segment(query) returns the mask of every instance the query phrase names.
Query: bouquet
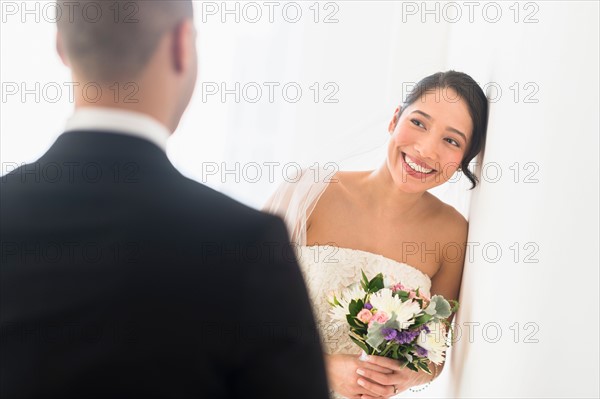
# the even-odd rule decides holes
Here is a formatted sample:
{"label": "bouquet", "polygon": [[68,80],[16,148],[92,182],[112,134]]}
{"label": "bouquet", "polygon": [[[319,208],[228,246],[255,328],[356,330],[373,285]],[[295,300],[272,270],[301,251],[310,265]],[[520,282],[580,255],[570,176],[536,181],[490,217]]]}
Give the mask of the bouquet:
{"label": "bouquet", "polygon": [[446,349],[447,333],[451,328],[447,318],[458,309],[458,301],[448,301],[439,295],[429,296],[420,292],[419,288],[412,290],[399,283],[385,286],[383,274],[379,273],[370,281],[362,271],[362,281],[352,285],[330,299],[332,318],[349,323],[351,340],[368,354],[382,356],[398,360],[402,365],[416,372],[420,369],[429,374],[428,361],[438,364],[443,362]]}

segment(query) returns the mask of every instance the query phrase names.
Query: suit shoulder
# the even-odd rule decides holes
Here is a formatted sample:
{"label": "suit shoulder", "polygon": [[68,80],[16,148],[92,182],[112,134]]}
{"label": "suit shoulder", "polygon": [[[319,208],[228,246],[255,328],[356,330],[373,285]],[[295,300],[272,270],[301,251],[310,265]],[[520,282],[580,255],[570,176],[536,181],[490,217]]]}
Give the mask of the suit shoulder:
{"label": "suit shoulder", "polygon": [[210,213],[212,217],[217,217],[227,221],[233,225],[246,226],[251,226],[254,230],[269,229],[273,228],[278,229],[284,229],[284,222],[279,216],[264,212],[253,208],[212,188],[188,178],[184,176],[186,189],[181,194],[186,207],[192,207],[197,210]]}

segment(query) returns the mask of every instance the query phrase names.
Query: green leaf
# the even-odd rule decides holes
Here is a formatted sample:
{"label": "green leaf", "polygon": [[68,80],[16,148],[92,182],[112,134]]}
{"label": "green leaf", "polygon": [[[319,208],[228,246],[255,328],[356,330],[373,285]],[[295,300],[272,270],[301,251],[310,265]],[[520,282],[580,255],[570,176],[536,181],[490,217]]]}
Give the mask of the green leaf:
{"label": "green leaf", "polygon": [[368,354],[372,353],[371,352],[370,350],[364,342],[360,341],[351,335],[349,336],[352,341],[364,351]]}
{"label": "green leaf", "polygon": [[386,342],[388,343],[383,344],[381,349],[382,349],[380,354],[378,355],[384,357],[389,357],[388,354],[393,348],[396,345],[391,342]]}
{"label": "green leaf", "polygon": [[366,324],[361,321],[357,318],[353,318],[354,322],[354,323],[356,326],[354,332],[355,334],[360,335],[366,335],[368,331],[368,324]]}
{"label": "green leaf", "polygon": [[431,315],[436,317],[437,319],[448,318],[451,314],[451,310],[449,302],[444,299],[443,296],[438,295],[434,295],[431,299],[431,301],[428,307],[425,312]]}
{"label": "green leaf", "polygon": [[407,367],[412,370],[416,372],[418,372],[419,371],[417,367],[413,364],[411,363],[407,363],[406,367]]}
{"label": "green leaf", "polygon": [[349,309],[350,313],[352,316],[356,316],[364,307],[364,303],[363,301],[359,299],[360,300],[352,300],[349,305]]}
{"label": "green leaf", "polygon": [[362,278],[361,283],[361,285],[364,291],[367,292],[368,292],[369,281],[363,270],[361,269]]}
{"label": "green leaf", "polygon": [[417,325],[421,325],[426,323],[432,319],[433,317],[434,316],[425,313],[425,314],[422,315],[415,318],[415,324]]}
{"label": "green leaf", "polygon": [[369,329],[366,342],[373,348],[377,348],[384,342],[384,338],[382,334],[381,333],[381,329],[383,329],[385,325],[377,323],[374,323],[370,329]]}
{"label": "green leaf", "polygon": [[340,302],[338,300],[335,294],[332,299],[332,301],[328,301],[328,302],[332,307],[339,306],[341,307],[342,306]]}
{"label": "green leaf", "polygon": [[382,273],[378,273],[369,283],[369,292],[376,292],[384,288],[384,278]]}
{"label": "green leaf", "polygon": [[452,307],[451,310],[452,313],[456,313],[458,311],[459,307],[459,302],[455,300],[450,300],[448,301]]}
{"label": "green leaf", "polygon": [[339,301],[335,295],[334,298],[334,304],[340,307],[342,307],[342,305]]}
{"label": "green leaf", "polygon": [[347,321],[350,326],[351,327],[355,329],[359,329],[360,327],[357,323],[355,317],[351,315],[346,315],[346,317]]}

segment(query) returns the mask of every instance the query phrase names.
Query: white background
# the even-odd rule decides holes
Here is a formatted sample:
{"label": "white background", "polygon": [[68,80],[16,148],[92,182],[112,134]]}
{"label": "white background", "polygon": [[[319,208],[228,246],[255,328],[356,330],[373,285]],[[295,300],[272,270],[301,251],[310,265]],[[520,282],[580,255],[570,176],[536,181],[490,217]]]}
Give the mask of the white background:
{"label": "white background", "polygon": [[[451,69],[466,72],[487,89],[492,102],[486,152],[478,161],[481,185],[471,192],[464,176],[431,191],[468,217],[471,249],[466,263],[457,322],[463,334],[451,351],[443,375],[422,393],[403,393],[404,397],[598,397],[599,308],[598,285],[598,135],[598,47],[598,2],[446,2],[340,1],[328,2],[277,3],[270,23],[266,4],[256,2],[263,18],[253,24],[257,9],[242,2],[227,2],[227,9],[237,11],[224,15],[223,3],[195,2],[200,60],[198,86],[185,116],[168,146],[168,156],[182,173],[258,209],[287,173],[293,177],[295,168],[285,169],[285,165],[333,162],[341,169],[374,169],[384,161],[388,121],[406,93],[403,88],[434,72]],[[24,13],[24,2],[2,1],[0,151],[3,175],[19,163],[35,161],[55,141],[72,109],[68,92],[69,72],[60,62],[54,50],[55,28],[46,2],[26,2],[31,14]],[[231,93],[222,102],[220,94],[208,95],[205,88],[223,84],[231,91],[237,83],[263,86],[262,97],[254,104],[255,92],[241,92],[239,103]],[[35,92],[35,82],[64,88],[55,102],[56,90],[21,96],[23,86]],[[284,98],[281,88],[289,82],[302,88],[302,96],[296,103]],[[265,82],[278,83],[272,103]],[[264,162],[278,162],[271,180]],[[8,96],[6,88],[17,83],[19,93]],[[303,15],[294,23],[296,4]],[[316,86],[320,89],[318,101],[314,98]],[[257,165],[263,177],[255,179]],[[206,175],[216,165],[217,174]],[[335,102],[324,102],[328,93]],[[226,169],[235,171],[221,176]]]}

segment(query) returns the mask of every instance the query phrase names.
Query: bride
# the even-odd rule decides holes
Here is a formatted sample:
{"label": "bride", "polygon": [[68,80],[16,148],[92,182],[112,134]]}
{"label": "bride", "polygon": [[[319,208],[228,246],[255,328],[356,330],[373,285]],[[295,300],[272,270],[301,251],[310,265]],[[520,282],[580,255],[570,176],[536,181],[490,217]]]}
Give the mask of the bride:
{"label": "bride", "polygon": [[[457,211],[426,191],[449,180],[455,172],[462,172],[475,188],[478,179],[468,169],[469,162],[482,150],[487,127],[488,103],[483,91],[469,75],[450,70],[426,77],[417,84],[402,106],[397,108],[389,125],[390,137],[386,159],[378,169],[358,172],[342,171],[327,174],[325,169],[305,169],[298,181],[282,184],[265,205],[264,210],[282,216],[288,227],[309,292],[324,348],[328,380],[333,398],[388,398],[411,387],[432,381],[432,375],[400,367],[396,361],[378,356],[360,357],[361,350],[348,337],[348,327],[330,318],[328,296],[333,291],[338,291],[360,280],[362,269],[370,278],[380,272],[407,287],[420,290],[426,295],[441,295],[448,299],[458,300],[467,238],[467,220]],[[444,366],[430,363],[434,379]]]}

